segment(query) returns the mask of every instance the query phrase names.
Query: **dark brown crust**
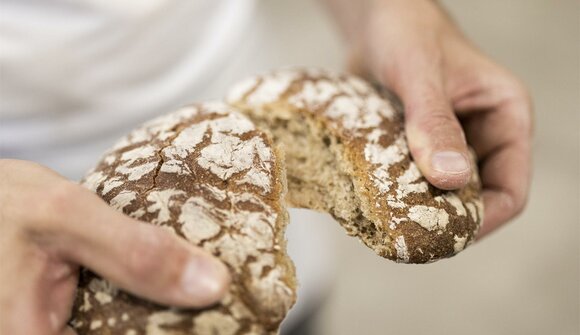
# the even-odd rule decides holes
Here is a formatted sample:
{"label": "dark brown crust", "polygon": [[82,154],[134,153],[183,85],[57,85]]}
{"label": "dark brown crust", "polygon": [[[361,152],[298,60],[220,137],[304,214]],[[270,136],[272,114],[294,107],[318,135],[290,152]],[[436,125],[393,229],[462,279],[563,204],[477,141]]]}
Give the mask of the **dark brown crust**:
{"label": "dark brown crust", "polygon": [[[414,263],[426,263],[454,255],[472,242],[482,221],[482,206],[479,178],[475,170],[467,187],[456,192],[442,191],[431,186],[419,172],[409,153],[405,137],[403,115],[400,106],[365,82],[353,76],[336,74],[315,70],[298,70],[275,72],[246,80],[234,88],[228,97],[228,102],[241,109],[252,118],[258,113],[291,113],[298,114],[318,125],[320,131],[328,133],[342,148],[337,158],[345,167],[340,172],[349,175],[360,203],[360,214],[355,222],[348,222],[335,215],[351,235],[356,235],[368,246],[380,255],[399,262]],[[290,198],[293,190],[290,182]],[[369,220],[375,227],[369,228]]]}
{"label": "dark brown crust", "polygon": [[[216,306],[199,310],[176,310],[148,302],[117,289],[93,273],[83,269],[73,310],[72,326],[81,334],[162,334],[161,329],[171,334],[276,334],[280,323],[294,302],[296,286],[293,266],[285,252],[284,229],[288,219],[282,200],[285,193],[285,179],[282,163],[269,138],[258,130],[243,116],[224,104],[201,104],[186,107],[177,112],[149,122],[120,141],[84,179],[83,184],[94,191],[108,203],[132,217],[168,228],[180,236],[220,257],[230,269],[232,284],[227,296]],[[217,230],[204,235],[203,227]],[[223,160],[230,153],[231,161]]]}

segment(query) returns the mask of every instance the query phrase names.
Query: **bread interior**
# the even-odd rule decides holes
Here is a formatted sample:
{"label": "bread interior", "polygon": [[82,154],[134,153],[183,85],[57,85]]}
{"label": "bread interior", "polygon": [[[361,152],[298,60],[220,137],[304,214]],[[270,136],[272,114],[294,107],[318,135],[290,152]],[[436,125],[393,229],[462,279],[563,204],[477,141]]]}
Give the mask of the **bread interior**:
{"label": "bread interior", "polygon": [[338,137],[334,135],[313,116],[304,112],[292,111],[282,106],[269,106],[261,108],[245,109],[244,111],[260,129],[269,133],[273,138],[275,143],[284,151],[288,185],[287,200],[289,207],[305,208],[330,213],[346,230],[349,235],[358,236],[366,244],[380,254],[389,252],[386,247],[389,238],[384,234],[379,234],[368,214],[370,204],[360,192],[355,192],[361,187],[355,187],[357,180],[353,179],[355,166],[346,158],[343,145]]}

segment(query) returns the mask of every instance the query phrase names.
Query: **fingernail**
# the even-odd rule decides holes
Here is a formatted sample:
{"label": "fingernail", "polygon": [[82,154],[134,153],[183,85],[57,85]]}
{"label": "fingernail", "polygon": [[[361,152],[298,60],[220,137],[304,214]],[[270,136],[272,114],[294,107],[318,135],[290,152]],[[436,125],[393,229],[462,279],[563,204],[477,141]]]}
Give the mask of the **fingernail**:
{"label": "fingernail", "polygon": [[437,171],[445,173],[451,173],[455,174],[464,172],[469,169],[470,166],[469,163],[464,156],[457,152],[451,151],[441,151],[433,154],[432,159],[432,168]]}
{"label": "fingernail", "polygon": [[197,303],[211,303],[216,301],[221,297],[218,295],[224,291],[224,286],[229,281],[223,278],[228,276],[224,265],[218,261],[207,257],[197,256],[191,259],[185,266],[182,276],[182,287],[185,294],[193,301]]}

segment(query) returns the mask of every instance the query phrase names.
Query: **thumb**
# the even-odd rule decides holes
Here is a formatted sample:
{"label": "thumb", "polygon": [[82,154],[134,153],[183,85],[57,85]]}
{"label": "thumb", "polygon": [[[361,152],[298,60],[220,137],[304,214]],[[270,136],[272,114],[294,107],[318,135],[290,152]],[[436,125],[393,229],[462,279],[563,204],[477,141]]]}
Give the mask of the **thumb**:
{"label": "thumb", "polygon": [[82,265],[109,280],[116,285],[139,296],[164,304],[185,307],[203,307],[219,301],[225,293],[230,280],[226,266],[203,249],[191,245],[185,240],[160,227],[142,223],[112,209],[94,194],[78,185],[73,185],[65,194],[67,216],[62,224],[64,233],[59,237],[57,242],[59,253],[68,260]]}
{"label": "thumb", "polygon": [[413,57],[394,57],[398,60],[392,63],[387,69],[384,80],[402,100],[405,107],[405,125],[408,142],[411,153],[420,170],[432,185],[442,189],[455,189],[464,186],[469,180],[471,173],[471,164],[463,130],[451,107],[449,98],[446,96],[440,62],[436,62],[436,57],[432,57],[434,53],[423,49],[412,53]]}

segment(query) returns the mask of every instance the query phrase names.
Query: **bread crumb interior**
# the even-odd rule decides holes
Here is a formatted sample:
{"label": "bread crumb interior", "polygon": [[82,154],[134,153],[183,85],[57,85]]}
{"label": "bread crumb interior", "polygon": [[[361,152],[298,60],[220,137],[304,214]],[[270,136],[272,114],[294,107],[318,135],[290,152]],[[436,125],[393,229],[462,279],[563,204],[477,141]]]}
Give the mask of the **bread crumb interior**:
{"label": "bread crumb interior", "polygon": [[[377,234],[377,229],[361,210],[361,199],[357,194],[351,177],[353,168],[346,158],[340,159],[344,154],[342,142],[335,136],[331,135],[327,129],[315,119],[294,111],[290,111],[282,107],[266,107],[243,110],[259,128],[269,133],[284,153],[288,185],[287,201],[289,207],[305,208],[329,213],[346,229],[347,234],[361,238],[365,243],[373,248],[380,248],[385,245],[389,238],[383,234]],[[367,208],[369,203],[362,206]]]}

